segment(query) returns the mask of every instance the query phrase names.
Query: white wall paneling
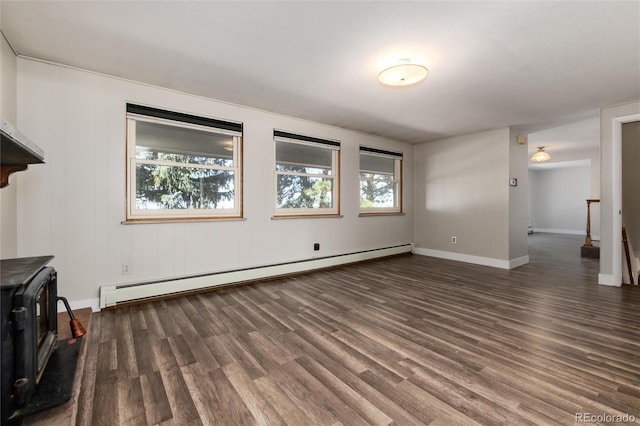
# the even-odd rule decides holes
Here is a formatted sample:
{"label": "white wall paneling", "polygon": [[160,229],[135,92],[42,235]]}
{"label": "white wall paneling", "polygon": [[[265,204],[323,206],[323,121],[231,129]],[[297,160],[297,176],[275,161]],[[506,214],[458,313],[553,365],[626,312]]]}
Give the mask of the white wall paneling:
{"label": "white wall paneling", "polygon": [[[59,274],[59,291],[73,301],[96,300],[101,285],[111,285],[212,272],[348,253],[410,243],[413,238],[413,145],[297,119],[93,73],[23,58],[18,58],[18,127],[45,150],[47,163],[19,176],[18,215],[18,256],[52,255]],[[125,207],[125,105],[130,102],[244,123],[244,220],[234,221],[124,225]],[[274,204],[273,165],[273,128],[341,140],[341,206],[343,218],[272,220]],[[404,215],[360,218],[359,213],[359,190],[358,169],[360,144],[404,153]],[[122,275],[122,263],[130,266],[130,275]],[[314,242],[322,244],[319,252],[312,251]]]}
{"label": "white wall paneling", "polygon": [[[14,53],[2,34],[0,34],[0,117],[9,122],[15,127],[17,124],[17,59]],[[17,199],[17,192],[16,173],[9,178],[9,185],[4,188],[0,191],[0,258],[4,259],[9,258],[13,258],[17,256],[17,211],[16,207]]]}

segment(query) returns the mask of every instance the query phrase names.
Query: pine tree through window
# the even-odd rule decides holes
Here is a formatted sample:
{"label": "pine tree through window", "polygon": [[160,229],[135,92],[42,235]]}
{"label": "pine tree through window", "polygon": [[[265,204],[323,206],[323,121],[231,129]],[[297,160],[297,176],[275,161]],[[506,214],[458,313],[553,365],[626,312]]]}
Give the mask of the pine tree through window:
{"label": "pine tree through window", "polygon": [[280,131],[274,131],[275,155],[276,216],[307,215],[339,215],[339,164],[340,142],[293,134]]}
{"label": "pine tree through window", "polygon": [[225,217],[241,217],[240,165],[242,125],[223,121],[128,104],[127,109],[128,195],[127,220],[176,220],[209,219]]}
{"label": "pine tree through window", "polygon": [[365,147],[360,147],[360,211],[365,214],[388,213],[402,213],[402,153],[400,153]]}

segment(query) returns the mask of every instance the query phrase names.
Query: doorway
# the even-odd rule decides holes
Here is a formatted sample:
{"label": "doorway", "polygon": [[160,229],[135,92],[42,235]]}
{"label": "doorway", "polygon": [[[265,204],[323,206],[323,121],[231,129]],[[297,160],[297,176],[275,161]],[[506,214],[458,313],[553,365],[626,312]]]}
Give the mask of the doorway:
{"label": "doorway", "polygon": [[622,284],[638,284],[640,269],[640,155],[640,121],[622,123],[621,164],[621,171],[622,181],[621,185],[622,195],[622,224],[625,229],[626,244],[624,247],[623,260],[625,264],[622,270]]}
{"label": "doorway", "polygon": [[[622,124],[640,121],[639,105],[632,103],[602,110],[602,132],[601,151],[603,156],[602,193],[602,241],[600,271],[598,278],[599,284],[614,286],[622,286],[622,247],[620,235],[622,226]],[[627,110],[636,110],[633,114],[623,115]]]}
{"label": "doorway", "polygon": [[[527,137],[530,158],[540,146],[551,156],[550,160],[538,163],[530,161],[528,166],[529,194],[529,207],[528,211],[530,230],[529,247],[530,255],[541,249],[541,245],[548,241],[553,246],[563,245],[562,238],[566,240],[565,252],[558,259],[565,259],[569,256],[573,257],[572,262],[580,262],[581,248],[585,241],[587,216],[587,200],[600,199],[600,118],[595,110],[589,118],[529,133]],[[590,207],[591,237],[594,241],[600,238],[600,204],[592,203]],[[534,238],[542,233],[558,236],[552,239]]]}

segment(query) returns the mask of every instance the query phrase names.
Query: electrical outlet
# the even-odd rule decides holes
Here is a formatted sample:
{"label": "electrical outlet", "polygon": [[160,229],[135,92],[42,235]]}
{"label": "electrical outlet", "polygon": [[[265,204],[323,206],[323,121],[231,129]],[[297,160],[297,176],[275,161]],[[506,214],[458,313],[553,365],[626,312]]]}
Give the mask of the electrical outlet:
{"label": "electrical outlet", "polygon": [[320,244],[318,243],[314,243],[313,249],[315,250],[313,251],[319,251],[320,249]]}
{"label": "electrical outlet", "polygon": [[122,275],[130,275],[131,273],[131,268],[129,264],[122,264]]}
{"label": "electrical outlet", "polygon": [[456,244],[457,242],[457,238],[456,236],[452,236],[451,238],[451,242],[452,244]]}

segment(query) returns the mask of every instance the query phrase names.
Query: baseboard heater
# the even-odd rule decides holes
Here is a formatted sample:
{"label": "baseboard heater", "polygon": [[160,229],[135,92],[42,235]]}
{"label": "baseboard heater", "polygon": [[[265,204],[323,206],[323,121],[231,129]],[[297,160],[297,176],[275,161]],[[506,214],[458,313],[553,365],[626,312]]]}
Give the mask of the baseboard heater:
{"label": "baseboard heater", "polygon": [[173,294],[213,288],[220,286],[247,282],[310,271],[372,259],[405,253],[412,252],[414,244],[405,244],[395,246],[303,260],[223,271],[213,273],[135,283],[101,286],[100,291],[100,308],[113,307],[119,303],[130,302]]}

